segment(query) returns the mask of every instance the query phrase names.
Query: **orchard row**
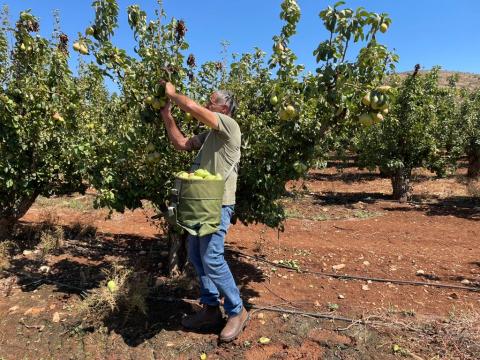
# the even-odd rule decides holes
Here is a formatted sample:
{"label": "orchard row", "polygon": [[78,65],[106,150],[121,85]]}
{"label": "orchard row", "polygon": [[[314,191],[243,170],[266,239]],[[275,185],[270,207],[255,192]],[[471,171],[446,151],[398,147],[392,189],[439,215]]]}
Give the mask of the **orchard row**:
{"label": "orchard row", "polygon": [[[165,94],[160,82],[165,79],[173,82],[179,91],[203,103],[214,89],[228,89],[236,95],[239,107],[235,116],[242,130],[242,158],[237,197],[237,216],[244,223],[261,222],[273,227],[281,225],[285,215],[279,201],[284,194],[286,182],[303,177],[322,155],[333,149],[353,150],[359,154],[363,166],[380,169],[392,179],[395,198],[408,198],[408,180],[413,168],[423,166],[433,169],[441,175],[460,155],[467,154],[472,164],[472,174],[478,174],[480,146],[479,127],[480,94],[458,90],[453,79],[450,87],[442,88],[438,85],[438,70],[425,75],[415,72],[402,80],[393,75],[398,57],[377,40],[392,24],[388,15],[370,12],[362,8],[349,10],[342,1],[320,12],[320,19],[329,34],[325,40],[311,46],[318,65],[314,73],[306,72],[290,47],[291,39],[296,33],[301,11],[295,0],[283,0],[279,14],[284,26],[273,37],[271,56],[260,49],[226,59],[216,59],[197,66],[194,54],[188,53],[187,26],[184,21],[168,17],[161,9],[151,18],[138,5],[128,6],[128,21],[136,42],[134,49],[121,49],[111,42],[118,24],[119,7],[115,0],[94,0],[94,17],[72,42],[57,26],[52,40],[39,36],[39,20],[28,11],[23,12],[13,27],[5,21],[0,36],[0,237],[6,237],[14,223],[25,213],[39,195],[65,194],[95,188],[98,194],[95,205],[119,211],[141,207],[144,198],[159,206],[164,202],[176,173],[188,168],[194,154],[173,151],[158,113],[165,103]],[[199,123],[175,108],[174,115],[186,136],[200,132]],[[68,64],[72,48],[80,58],[78,73],[75,77]],[[110,93],[105,87],[106,77],[115,82],[118,92]]]}

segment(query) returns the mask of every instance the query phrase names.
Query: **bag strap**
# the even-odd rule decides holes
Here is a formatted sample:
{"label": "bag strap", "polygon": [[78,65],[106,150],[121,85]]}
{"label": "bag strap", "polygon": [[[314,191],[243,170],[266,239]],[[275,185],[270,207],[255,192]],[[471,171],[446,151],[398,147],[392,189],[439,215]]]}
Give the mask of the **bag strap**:
{"label": "bag strap", "polygon": [[204,147],[208,139],[211,134],[211,130],[210,130],[204,140],[200,149],[199,150],[198,154],[199,156]]}
{"label": "bag strap", "polygon": [[[228,179],[237,165],[238,165],[240,161],[240,156],[239,159],[234,162],[229,170],[225,176],[225,181],[228,180]],[[210,135],[211,135],[212,131],[209,131],[203,143],[202,144],[201,148],[200,148],[197,156],[200,157],[205,144]]]}
{"label": "bag strap", "polygon": [[[204,140],[196,156],[195,160],[201,158],[201,153],[208,138],[211,134],[211,131],[209,131]],[[200,166],[200,163],[198,162],[194,162],[192,165],[192,167],[196,169],[195,166]]]}
{"label": "bag strap", "polygon": [[239,165],[240,161],[240,155],[238,159],[238,160],[234,162],[229,170],[225,176],[225,181],[227,181],[236,166]]}

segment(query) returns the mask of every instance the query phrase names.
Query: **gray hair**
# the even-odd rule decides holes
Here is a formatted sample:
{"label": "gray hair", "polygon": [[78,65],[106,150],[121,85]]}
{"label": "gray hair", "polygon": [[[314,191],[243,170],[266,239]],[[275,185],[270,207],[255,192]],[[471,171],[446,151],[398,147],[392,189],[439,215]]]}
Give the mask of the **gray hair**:
{"label": "gray hair", "polygon": [[233,116],[237,108],[237,104],[234,97],[233,93],[229,91],[225,90],[218,90],[217,92],[216,90],[217,97],[222,103],[228,107],[229,116]]}

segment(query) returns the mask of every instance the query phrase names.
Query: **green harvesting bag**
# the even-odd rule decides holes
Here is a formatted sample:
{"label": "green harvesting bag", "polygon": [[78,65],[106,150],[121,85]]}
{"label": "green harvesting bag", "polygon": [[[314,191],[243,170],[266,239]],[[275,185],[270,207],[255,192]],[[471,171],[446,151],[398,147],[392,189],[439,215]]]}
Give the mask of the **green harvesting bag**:
{"label": "green harvesting bag", "polygon": [[224,192],[225,182],[223,179],[219,180],[203,180],[197,179],[191,180],[177,177],[175,180],[175,189],[172,190],[172,206],[168,208],[171,215],[171,220],[191,234],[197,236],[205,236],[216,232],[220,226],[222,203]]}
{"label": "green harvesting bag", "polygon": [[[179,226],[187,231],[189,234],[202,237],[217,232],[221,223],[221,217],[223,198],[226,181],[239,162],[239,158],[231,167],[223,179],[220,174],[215,175],[211,174],[205,169],[197,169],[194,174],[189,174],[185,172],[178,173],[175,179],[175,186],[171,191],[171,200],[164,212],[164,216],[170,224]],[[191,175],[195,175],[192,179]]]}

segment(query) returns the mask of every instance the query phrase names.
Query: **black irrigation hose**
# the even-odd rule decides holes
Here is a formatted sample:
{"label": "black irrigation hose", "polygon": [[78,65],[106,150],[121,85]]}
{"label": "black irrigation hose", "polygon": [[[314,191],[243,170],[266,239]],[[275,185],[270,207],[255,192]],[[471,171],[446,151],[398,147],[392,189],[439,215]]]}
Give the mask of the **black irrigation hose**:
{"label": "black irrigation hose", "polygon": [[[356,275],[340,274],[324,272],[320,272],[305,270],[300,270],[284,264],[279,264],[261,257],[249,255],[229,248],[229,251],[241,257],[243,257],[266,263],[276,267],[282,268],[300,273],[308,274],[339,279],[354,280],[360,280],[376,282],[397,284],[401,285],[422,286],[428,286],[440,288],[445,288],[469,291],[476,292],[480,292],[480,287],[476,286],[465,286],[441,283],[435,283],[416,281],[382,278],[376,278]],[[43,282],[48,282],[59,285],[57,282],[43,278]],[[65,284],[63,286],[78,290],[84,290],[76,287]],[[141,250],[125,249],[123,250],[127,252],[136,252]],[[100,247],[88,246],[86,247],[99,249]],[[12,272],[5,270],[1,270],[12,274]],[[73,246],[79,246],[74,244],[73,244]],[[26,276],[24,273],[22,276]]]}
{"label": "black irrigation hose", "polygon": [[[324,319],[342,321],[352,323],[366,324],[366,321],[359,319],[354,319],[338,316],[321,313],[304,311],[298,310],[287,309],[274,305],[245,305],[247,308],[256,310],[254,312],[261,311],[268,311],[296,315],[307,316]],[[152,299],[155,299],[159,301],[170,303],[186,302],[189,303],[196,303],[196,300],[186,299],[182,299],[170,297],[164,297],[152,296]]]}
{"label": "black irrigation hose", "polygon": [[471,291],[476,292],[480,292],[480,287],[466,286],[457,285],[440,283],[435,283],[415,281],[403,280],[395,279],[377,278],[362,276],[350,275],[344,274],[344,275],[332,273],[324,272],[319,272],[304,270],[298,270],[286,265],[276,263],[257,256],[253,256],[245,254],[241,252],[229,250],[239,256],[251,259],[269,264],[273,266],[283,268],[301,273],[318,275],[319,276],[330,277],[339,279],[364,280],[369,280],[373,282],[377,282],[397,284],[402,285],[425,286],[429,286],[441,288],[447,288],[461,290]]}
{"label": "black irrigation hose", "polygon": [[[273,262],[257,256],[253,256],[228,248],[229,251],[239,256],[267,263],[273,266],[282,268],[301,273],[312,274],[319,276],[350,280],[362,280],[376,282],[397,284],[401,285],[424,286],[430,286],[440,288],[445,288],[469,291],[480,292],[480,287],[476,286],[466,286],[450,284],[415,281],[395,279],[379,278],[368,277],[364,276],[332,273],[303,270],[298,270],[287,265],[275,263]],[[142,250],[132,249],[127,249],[119,247],[111,246],[110,250],[116,248],[128,252],[137,252]],[[89,246],[89,247],[98,249],[102,247]],[[73,246],[79,246],[74,244],[73,244]]]}

